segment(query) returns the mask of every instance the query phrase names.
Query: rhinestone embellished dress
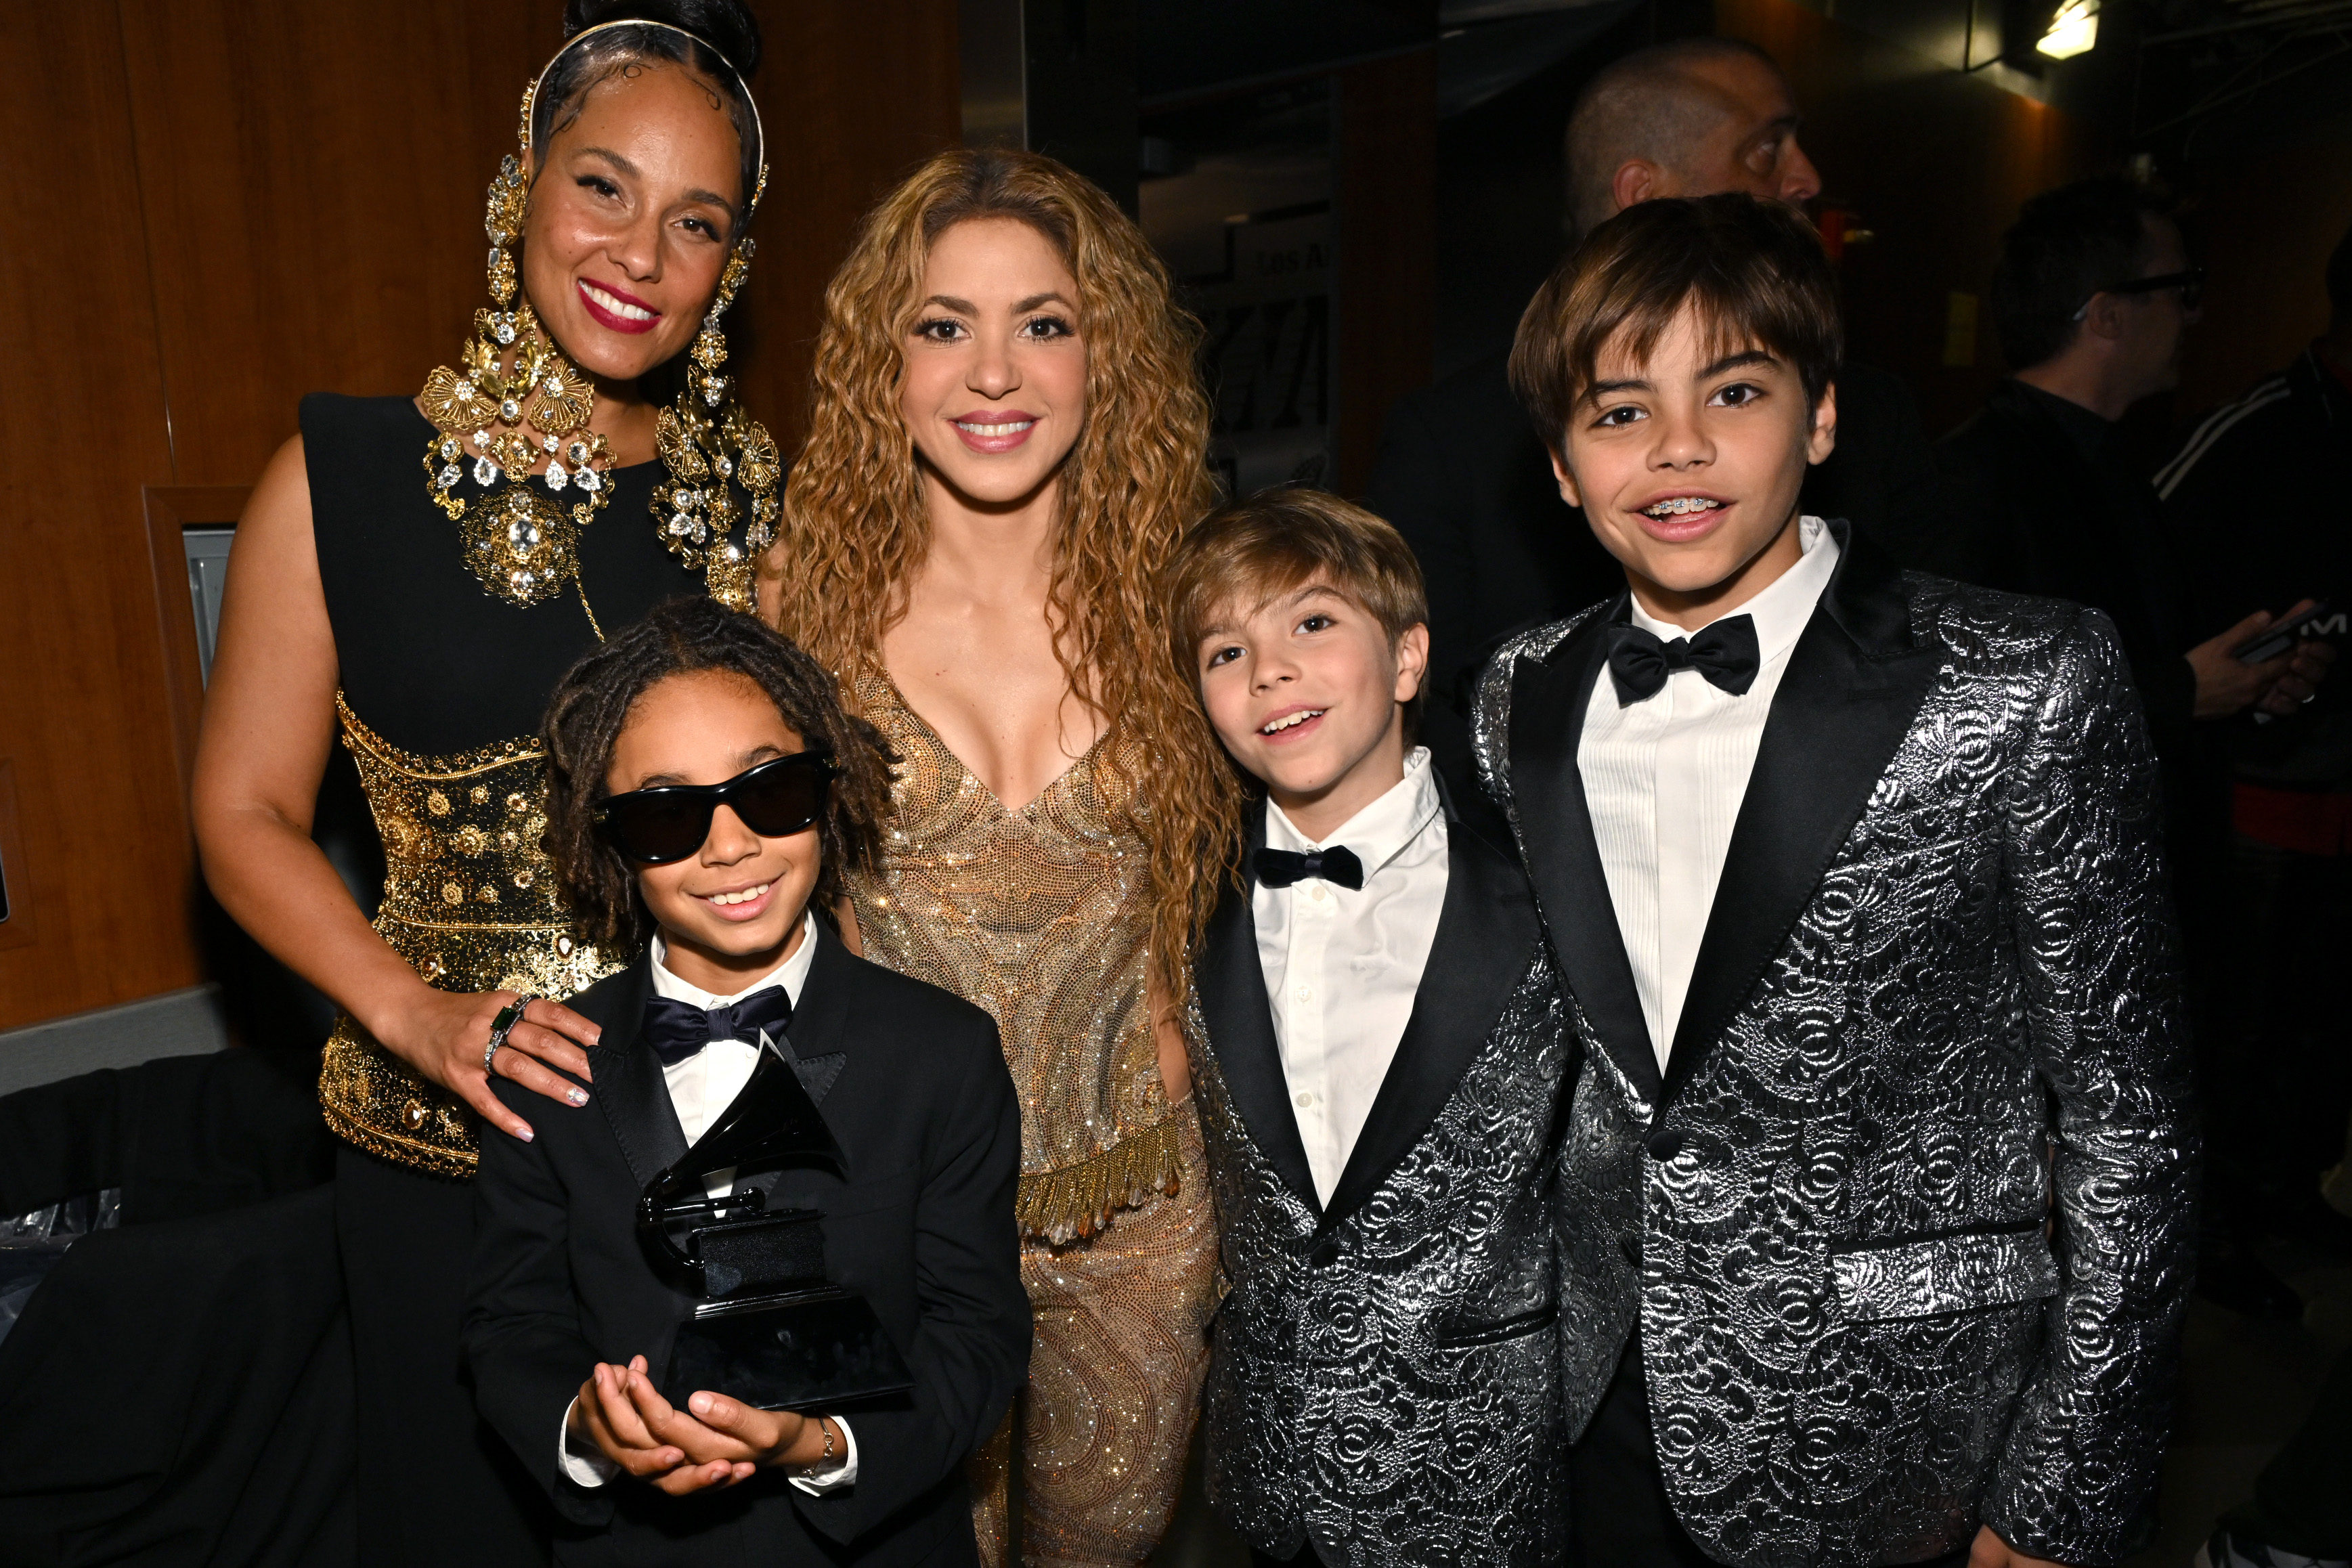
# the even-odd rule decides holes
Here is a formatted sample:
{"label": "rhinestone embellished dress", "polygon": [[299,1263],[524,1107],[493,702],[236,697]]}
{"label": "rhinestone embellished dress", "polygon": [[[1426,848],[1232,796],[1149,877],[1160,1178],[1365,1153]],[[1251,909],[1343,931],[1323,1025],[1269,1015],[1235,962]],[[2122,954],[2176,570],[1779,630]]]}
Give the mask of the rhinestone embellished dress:
{"label": "rhinestone embellished dress", "polygon": [[[574,942],[553,894],[544,850],[544,754],[537,738],[540,716],[562,672],[600,640],[583,597],[607,632],[616,631],[669,595],[700,590],[701,575],[680,567],[656,537],[647,507],[659,463],[613,469],[611,507],[580,536],[579,592],[522,607],[488,595],[465,563],[457,531],[416,482],[415,451],[432,430],[409,399],[306,397],[302,419],[321,584],[337,647],[341,742],[354,761],[382,844],[386,873],[374,927],[434,987],[461,993],[507,988],[562,999],[616,968],[614,959]],[[477,1159],[472,1113],[455,1096],[425,1081],[342,1016],[324,1049],[320,1094],[328,1127],[350,1144],[406,1168],[445,1177],[470,1177]]]}
{"label": "rhinestone embellished dress", "polygon": [[[1160,1080],[1147,993],[1150,902],[1146,846],[1127,823],[1129,795],[1108,749],[1132,742],[1113,731],[1020,811],[1008,811],[908,705],[887,676],[870,665],[855,681],[861,706],[901,756],[881,873],[852,880],[852,899],[866,957],[961,994],[994,1016],[1022,1104],[1024,1163],[1019,1199],[1024,1276],[1036,1316],[1029,1383],[1016,1411],[1025,1492],[1021,1555],[1029,1564],[1127,1564],[1145,1560],[1173,1514],[1206,1362],[1205,1324],[1216,1300],[1216,1232],[1192,1103],[1170,1106]],[[1015,1445],[1011,1422],[974,1461],[975,1517],[984,1562],[1005,1561],[1007,1479]]]}

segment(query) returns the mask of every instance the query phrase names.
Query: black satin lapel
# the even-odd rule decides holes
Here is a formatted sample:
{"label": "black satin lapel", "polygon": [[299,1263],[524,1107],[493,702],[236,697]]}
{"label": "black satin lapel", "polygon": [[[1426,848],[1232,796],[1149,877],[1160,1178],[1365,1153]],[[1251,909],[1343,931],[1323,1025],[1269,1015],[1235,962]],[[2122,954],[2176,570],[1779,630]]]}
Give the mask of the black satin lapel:
{"label": "black satin lapel", "polygon": [[638,1186],[646,1187],[687,1152],[688,1143],[669,1096],[657,1057],[642,1037],[642,1019],[650,985],[649,958],[638,959],[632,984],[614,988],[610,1017],[593,1017],[604,1031],[592,1060],[593,1100],[601,1106]]}
{"label": "black satin lapel", "polygon": [[[821,916],[813,923],[817,947],[784,1035],[784,1055],[813,1102],[820,1107],[838,1083],[853,1055],[852,1000],[858,978],[858,960],[845,948],[829,922]],[[845,1155],[853,1153],[845,1141],[841,1141]]]}
{"label": "black satin lapel", "polygon": [[1324,1228],[1339,1223],[1368,1199],[1442,1111],[1528,965],[1540,934],[1531,895],[1515,863],[1457,822],[1449,824],[1449,874],[1439,924],[1403,1036],[1321,1219]]}
{"label": "black satin lapel", "polygon": [[820,1107],[838,1078],[846,1059],[845,1053],[835,1051],[814,1057],[795,1057],[791,1065],[812,1101]]}
{"label": "black satin lapel", "polygon": [[1576,755],[1587,707],[1604,668],[1605,628],[1622,608],[1622,600],[1581,624],[1548,658],[1522,669],[1516,679],[1511,705],[1509,742],[1512,792],[1519,817],[1527,868],[1569,988],[1617,1068],[1643,1099],[1655,1105],[1661,1091],[1661,1078],[1592,828]]}
{"label": "black satin lapel", "polygon": [[851,1001],[857,979],[858,962],[822,917],[814,923],[817,948],[785,1030],[796,1056],[803,1060],[833,1053],[854,1052],[850,1028]]}
{"label": "black satin lapel", "polygon": [[1668,1101],[1689,1081],[1789,935],[1913,721],[1940,664],[1937,652],[1910,647],[1907,605],[1899,576],[1856,542],[1794,649],[1777,692],[1735,826],[1664,1075],[1664,1092]]}
{"label": "black satin lapel", "polygon": [[[1204,935],[1195,977],[1209,1046],[1235,1107],[1252,1138],[1280,1176],[1310,1208],[1319,1208],[1311,1171],[1292,1108],[1258,952],[1247,881],[1240,889],[1228,885]],[[1249,850],[1264,844],[1263,806],[1256,809]]]}

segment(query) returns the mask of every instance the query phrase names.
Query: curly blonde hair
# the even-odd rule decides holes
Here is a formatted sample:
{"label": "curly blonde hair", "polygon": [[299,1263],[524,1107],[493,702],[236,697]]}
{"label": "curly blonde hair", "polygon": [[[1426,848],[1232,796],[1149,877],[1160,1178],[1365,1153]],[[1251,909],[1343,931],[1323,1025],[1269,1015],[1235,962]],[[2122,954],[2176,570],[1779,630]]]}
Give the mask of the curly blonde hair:
{"label": "curly blonde hair", "polygon": [[905,615],[911,577],[927,556],[931,534],[925,489],[898,398],[906,336],[917,321],[930,246],[956,223],[998,217],[1025,223],[1055,246],[1076,280],[1087,356],[1086,423],[1060,474],[1061,529],[1055,546],[1048,600],[1057,619],[1055,651],[1074,691],[1110,721],[1117,742],[1097,747],[1095,765],[1121,776],[1108,797],[1132,799],[1130,827],[1149,845],[1153,901],[1152,962],[1171,997],[1184,995],[1184,963],[1238,855],[1241,788],[1170,653],[1165,604],[1154,583],[1184,531],[1217,499],[1205,459],[1211,411],[1195,370],[1200,325],[1173,301],[1168,273],[1139,229],[1099,189],[1053,159],[1020,151],[956,149],[934,156],[873,210],[827,289],[815,352],[810,433],[786,483],[779,538],[763,566],[778,594],[780,628],[849,682],[862,662],[879,664],[884,634]]}

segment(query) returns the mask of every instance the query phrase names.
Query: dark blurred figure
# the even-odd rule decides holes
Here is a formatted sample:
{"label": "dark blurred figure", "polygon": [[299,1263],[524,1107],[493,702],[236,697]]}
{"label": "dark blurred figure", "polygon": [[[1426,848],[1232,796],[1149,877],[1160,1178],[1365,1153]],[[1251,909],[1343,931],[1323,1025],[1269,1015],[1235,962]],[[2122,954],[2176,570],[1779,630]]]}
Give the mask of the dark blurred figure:
{"label": "dark blurred figure", "polygon": [[2223,974],[2228,949],[2228,771],[2221,721],[2256,709],[2291,714],[2324,673],[2328,650],[2309,643],[2258,666],[2242,664],[2233,653],[2271,624],[2268,613],[2252,615],[2216,636],[2202,636],[2182,550],[2161,516],[2154,487],[2116,439],[2116,420],[2137,401],[2177,385],[2183,334],[2195,321],[2203,276],[2189,265],[2179,229],[2158,196],[2123,178],[2097,176],[2033,197],[2003,237],[1990,291],[1996,332],[2015,375],[1996,387],[1982,409],[1937,445],[1937,460],[1948,481],[1953,524],[1922,558],[1928,569],[1982,585],[2072,600],[2104,610],[2114,619],[2141,693],[2165,793],[2167,848],[2180,914],[2210,1130],[2207,1242],[2200,1266],[2200,1290],[2228,1306],[2270,1316],[2300,1311],[2299,1300],[2243,1246],[2250,1196],[2236,1179],[2236,1153],[2248,1133],[2229,1123],[2237,1091],[2228,1081]]}
{"label": "dark blurred figure", "polygon": [[[2233,722],[2225,732],[2233,786],[2231,1021],[2228,1084],[2241,1099],[2231,1116],[2252,1132],[2240,1152],[2254,1221],[2272,1230],[2345,1247],[2352,1225],[2319,1199],[2318,1174],[2337,1159],[2352,1096],[2352,700],[2332,684],[2286,720]],[[2155,481],[2167,517],[2189,554],[2204,626],[2214,626],[2313,597],[2342,610],[2352,604],[2352,503],[2323,479],[2352,466],[2352,232],[2333,252],[2326,279],[2332,311],[2328,331],[2282,371],[2207,417]],[[2284,489],[2295,498],[2284,506],[2270,499]]]}
{"label": "dark blurred figure", "polygon": [[2193,1561],[2193,1568],[2346,1568],[2352,1563],[2352,1347],[2338,1352],[2307,1418],[2256,1478],[2252,1498],[2223,1517]]}
{"label": "dark blurred figure", "polygon": [[[1507,387],[1501,353],[1400,400],[1391,414],[1365,500],[1411,542],[1424,571],[1430,598],[1431,673],[1422,737],[1462,802],[1482,801],[1472,777],[1461,689],[1500,632],[1570,612],[1622,589],[1622,571],[1596,542],[1579,511],[1561,500],[1546,450]],[[1820,195],[1821,178],[1797,141],[1801,119],[1786,79],[1768,54],[1740,39],[1707,37],[1649,47],[1612,62],[1589,82],[1568,120],[1566,154],[1570,224],[1579,235],[1625,207],[1654,197],[1740,191],[1803,205]],[[1847,518],[1902,560],[1914,554],[1913,535],[1936,532],[1933,460],[1909,390],[1889,373],[1849,363],[1838,379],[1838,447],[1807,479],[1801,502],[1809,514]]]}

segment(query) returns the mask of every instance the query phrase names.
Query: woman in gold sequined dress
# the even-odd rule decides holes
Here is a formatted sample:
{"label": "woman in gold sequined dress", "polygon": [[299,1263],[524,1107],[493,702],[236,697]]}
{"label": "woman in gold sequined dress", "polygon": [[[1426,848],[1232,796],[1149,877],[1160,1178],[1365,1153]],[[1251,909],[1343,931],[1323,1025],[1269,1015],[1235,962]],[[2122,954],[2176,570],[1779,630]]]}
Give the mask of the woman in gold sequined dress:
{"label": "woman in gold sequined dress", "polygon": [[783,629],[827,662],[901,755],[882,871],[855,885],[844,920],[869,957],[961,994],[995,1016],[1022,1101],[1024,1269],[1037,1331],[1028,1385],[1013,1421],[974,1464],[975,1512],[985,1561],[1005,1558],[1007,1476],[1017,1449],[1026,1491],[1020,1554],[1030,1564],[1128,1564],[1147,1557],[1173,1512],[1205,1365],[1204,1327],[1216,1298],[1216,1238],[1182,1044],[1169,1005],[1228,843],[1234,783],[1173,665],[1150,579],[1179,534],[1208,503],[1208,405],[1192,373],[1195,333],[1139,231],[1097,189],[1051,160],[1015,152],[952,152],[935,158],[879,205],[826,294],[810,438],[788,481],[776,575],[761,584]]}
{"label": "woman in gold sequined dress", "polygon": [[[259,942],[343,1009],[324,1056],[320,1096],[337,1136],[336,1228],[357,1362],[355,1472],[362,1562],[389,1565],[544,1562],[548,1532],[534,1485],[478,1427],[457,1344],[472,1238],[471,1176],[478,1138],[531,1134],[488,1090],[491,1071],[545,1094],[540,1117],[595,1113],[551,1065],[587,1079],[594,1027],[559,1003],[629,959],[575,942],[547,868],[541,716],[555,681],[576,657],[667,595],[706,590],[749,608],[753,557],[769,541],[778,467],[772,442],[725,395],[719,319],[740,281],[751,247],[741,237],[764,178],[757,113],[740,75],[757,62],[758,27],[738,0],[571,0],[564,45],[524,96],[520,147],[490,185],[490,293],[456,366],[434,371],[416,398],[315,396],[257,487],[235,543],[197,758],[194,806],[205,872],[221,902]],[[354,758],[383,842],[386,878],[372,921],[309,837],[311,807],[337,735]],[[538,997],[499,1043],[492,1023],[521,993]]]}

